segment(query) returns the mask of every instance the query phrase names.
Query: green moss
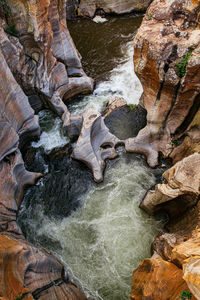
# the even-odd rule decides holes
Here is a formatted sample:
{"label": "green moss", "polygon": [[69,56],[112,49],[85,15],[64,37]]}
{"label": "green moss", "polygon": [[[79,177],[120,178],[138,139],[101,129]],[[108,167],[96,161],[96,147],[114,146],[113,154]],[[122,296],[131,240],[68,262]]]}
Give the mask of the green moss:
{"label": "green moss", "polygon": [[22,298],[22,294],[20,293],[17,297],[12,300],[21,300]]}
{"label": "green moss", "polygon": [[134,110],[137,106],[137,105],[132,104],[128,104],[130,111]]}
{"label": "green moss", "polygon": [[180,296],[180,299],[183,300],[191,299],[192,295],[191,293],[184,290],[184,292],[183,290]]}
{"label": "green moss", "polygon": [[179,146],[180,145],[180,141],[178,140],[173,140],[172,142],[175,147]]}
{"label": "green moss", "polygon": [[7,25],[6,30],[7,34],[8,32],[9,34],[17,37],[18,35],[15,25],[12,23],[11,25]]}
{"label": "green moss", "polygon": [[152,18],[151,14],[149,12],[147,16],[148,20],[151,20]]}
{"label": "green moss", "polygon": [[180,78],[184,77],[186,73],[186,69],[187,65],[189,59],[192,54],[192,53],[193,52],[189,51],[186,56],[187,57],[181,58],[183,59],[179,62],[181,63],[176,64],[177,70],[177,74]]}

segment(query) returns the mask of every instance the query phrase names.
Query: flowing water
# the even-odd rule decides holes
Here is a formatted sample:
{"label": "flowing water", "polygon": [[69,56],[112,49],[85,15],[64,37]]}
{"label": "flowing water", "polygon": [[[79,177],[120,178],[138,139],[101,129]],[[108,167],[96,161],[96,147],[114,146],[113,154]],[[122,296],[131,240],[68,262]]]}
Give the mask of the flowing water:
{"label": "flowing water", "polygon": [[[150,245],[157,232],[162,227],[162,222],[145,214],[138,206],[148,189],[153,186],[163,169],[150,170],[147,166],[144,158],[138,155],[125,153],[123,148],[118,148],[119,158],[108,162],[103,183],[95,185],[89,170],[79,162],[73,161],[65,150],[69,141],[62,131],[60,120],[49,111],[41,111],[40,116],[40,124],[43,130],[39,142],[33,144],[32,162],[28,167],[32,170],[49,173],[35,185],[26,191],[23,204],[18,220],[28,240],[53,252],[65,265],[72,278],[87,294],[95,299],[112,300],[124,300],[129,298],[130,292],[132,270],[136,268],[142,259],[150,256]],[[69,23],[69,28],[77,47],[82,55],[84,68],[96,79],[97,84],[93,95],[76,97],[69,105],[70,112],[75,113],[91,107],[101,110],[110,97],[114,95],[123,96],[130,103],[137,103],[142,92],[141,85],[133,72],[132,55],[132,40],[141,21],[141,17],[131,16],[117,18],[109,18],[105,24],[97,24],[89,20],[80,20]],[[62,150],[54,149],[62,146]]]}

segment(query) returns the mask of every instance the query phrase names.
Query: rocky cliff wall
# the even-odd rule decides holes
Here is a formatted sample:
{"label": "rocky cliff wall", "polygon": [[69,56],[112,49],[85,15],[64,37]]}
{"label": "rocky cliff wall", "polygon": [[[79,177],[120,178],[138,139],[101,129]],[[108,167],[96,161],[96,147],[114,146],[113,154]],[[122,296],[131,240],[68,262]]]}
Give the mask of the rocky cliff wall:
{"label": "rocky cliff wall", "polygon": [[170,1],[162,0],[154,0],[148,9],[134,41],[134,59],[135,71],[141,81],[144,91],[140,102],[147,111],[147,126],[139,132],[138,137],[126,140],[126,151],[138,152],[146,155],[148,163],[153,167],[157,165],[160,152],[165,157],[171,157],[174,166],[163,174],[164,183],[156,185],[155,190],[149,191],[140,206],[150,214],[160,211],[166,211],[170,218],[163,231],[157,236],[152,245],[152,258],[143,261],[133,275],[131,299],[179,299],[181,294],[185,290],[193,294],[192,299],[200,299],[200,267],[199,213],[200,173],[200,156],[199,152],[200,140],[200,97],[199,83],[200,67],[200,26],[199,22],[200,10],[200,5],[199,1],[174,0]]}
{"label": "rocky cliff wall", "polygon": [[121,14],[133,12],[144,12],[150,4],[151,0],[100,0],[80,0],[78,6],[77,4],[78,15],[81,16],[94,17],[95,13],[99,11],[101,11],[101,13],[112,14]]}
{"label": "rocky cliff wall", "polygon": [[24,1],[20,0],[12,1],[7,1],[0,1],[0,128],[0,258],[0,294],[2,299],[14,300],[18,297],[25,299],[87,299],[76,286],[71,283],[61,263],[48,253],[26,242],[19,227],[16,222],[17,213],[22,201],[24,188],[35,183],[43,174],[29,172],[25,169],[23,160],[19,149],[23,149],[28,142],[40,134],[37,116],[33,113],[38,111],[43,107],[50,107],[62,118],[64,122],[68,121],[69,113],[63,101],[79,93],[93,91],[93,80],[87,77],[82,68],[79,54],[76,50],[67,28],[66,21],[66,1],[58,1],[36,0]]}
{"label": "rocky cliff wall", "polygon": [[88,17],[92,18],[96,15],[95,14],[99,15],[110,14],[117,14],[117,15],[134,12],[144,12],[152,1],[153,0],[67,0],[67,19],[72,19],[78,16],[83,17]]}

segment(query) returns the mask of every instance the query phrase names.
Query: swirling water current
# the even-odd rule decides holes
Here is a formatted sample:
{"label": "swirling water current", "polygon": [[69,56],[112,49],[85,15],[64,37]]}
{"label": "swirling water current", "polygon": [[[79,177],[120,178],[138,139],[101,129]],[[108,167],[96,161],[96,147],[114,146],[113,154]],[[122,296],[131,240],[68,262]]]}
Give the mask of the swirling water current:
{"label": "swirling water current", "polygon": [[[108,163],[105,173],[104,183],[96,184],[91,181],[85,188],[83,194],[75,194],[79,202],[78,208],[72,210],[70,214],[59,217],[47,212],[43,198],[45,191],[38,194],[38,190],[46,189],[48,179],[41,179],[36,187],[26,192],[24,202],[18,219],[28,240],[38,244],[54,253],[65,265],[72,278],[84,291],[87,295],[95,299],[108,300],[122,300],[129,299],[130,293],[132,271],[136,268],[142,259],[150,256],[150,245],[155,235],[162,226],[162,222],[144,213],[138,206],[148,189],[156,183],[156,173],[146,166],[145,160],[141,156],[132,154],[126,154],[123,148],[118,148],[119,158]],[[111,96],[122,96],[129,103],[137,104],[142,92],[142,88],[140,83],[133,71],[133,39],[142,17],[130,16],[126,16],[119,18],[109,18],[105,24],[97,24],[89,20],[81,20],[70,22],[68,26],[77,47],[82,55],[84,68],[97,82],[93,95],[78,97],[69,103],[69,108],[72,113],[77,113],[91,107],[101,111]],[[49,111],[41,111],[40,116],[40,122],[43,132],[39,141],[32,144],[34,148],[43,149],[44,153],[50,153],[55,147],[62,147],[70,141],[62,132],[60,120]],[[55,199],[55,206],[59,197],[63,202],[69,198],[68,191],[64,192],[56,187],[51,193]],[[76,178],[70,180],[70,175],[65,175],[69,183],[66,188],[64,183],[62,189],[73,189],[77,176],[71,173],[71,177]],[[62,171],[53,169],[47,165],[45,169],[46,174],[52,170],[54,178]],[[76,168],[70,168],[71,172],[75,172]]]}

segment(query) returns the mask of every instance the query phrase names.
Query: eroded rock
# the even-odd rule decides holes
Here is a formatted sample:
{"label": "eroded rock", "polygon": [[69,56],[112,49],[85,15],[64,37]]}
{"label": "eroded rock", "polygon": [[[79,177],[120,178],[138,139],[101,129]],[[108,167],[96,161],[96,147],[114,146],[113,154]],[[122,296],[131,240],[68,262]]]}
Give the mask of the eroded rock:
{"label": "eroded rock", "polygon": [[141,130],[137,137],[126,141],[126,150],[132,152],[138,152],[146,155],[149,165],[153,167],[158,164],[158,153],[161,152],[165,158],[169,156],[174,147],[172,141],[181,136],[187,129],[199,108],[199,76],[200,68],[199,44],[198,15],[200,8],[198,2],[190,1],[163,1],[155,0],[149,7],[134,41],[134,59],[135,71],[142,84],[144,92],[140,101],[147,111],[147,126]]}
{"label": "eroded rock", "polygon": [[105,166],[105,160],[109,158],[109,159],[116,158],[117,154],[115,147],[120,141],[118,138],[111,134],[106,126],[105,126],[103,118],[100,114],[93,110],[89,110],[82,114],[83,119],[83,123],[80,135],[77,142],[72,154],[72,157],[83,162],[92,170],[95,182],[101,182],[103,179],[103,173]]}
{"label": "eroded rock", "polygon": [[87,298],[78,290],[78,288],[68,282],[68,278],[65,277],[64,269],[61,263],[58,262],[54,257],[39,249],[34,247],[23,240],[17,240],[13,237],[0,234],[0,253],[1,257],[0,272],[0,291],[2,299],[14,299],[21,294],[24,299],[62,299],[66,298],[72,300],[76,300],[78,299],[83,300]]}
{"label": "eroded rock", "polygon": [[119,14],[128,13],[133,11],[137,11],[137,12],[141,11],[145,11],[149,5],[151,1],[152,0],[138,0],[140,1],[132,0],[114,0],[116,1],[110,0],[94,0],[96,1],[88,0],[81,0],[78,6],[78,15],[81,16],[94,17],[96,10],[100,10],[104,12],[105,13],[114,13]]}
{"label": "eroded rock", "polygon": [[[179,299],[180,295],[183,290],[189,291],[186,283],[183,279],[183,271],[170,262],[165,261],[158,257],[152,257],[154,258],[144,260],[137,269],[133,272],[132,281],[131,299],[137,300],[146,299],[168,299],[172,300]],[[196,299],[194,296],[190,299]]]}
{"label": "eroded rock", "polygon": [[[142,208],[150,214],[152,214],[157,210],[162,208],[162,204],[170,201],[184,195],[186,198],[187,196],[186,202],[189,202],[189,206],[194,206],[197,202],[200,191],[200,169],[199,171],[200,165],[200,154],[197,153],[185,158],[166,171],[163,176],[167,182],[166,184],[157,184],[155,191],[151,190],[147,193],[140,206]],[[185,206],[185,210],[189,207]]]}

